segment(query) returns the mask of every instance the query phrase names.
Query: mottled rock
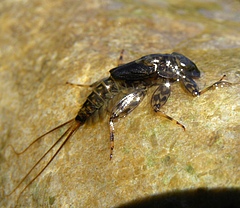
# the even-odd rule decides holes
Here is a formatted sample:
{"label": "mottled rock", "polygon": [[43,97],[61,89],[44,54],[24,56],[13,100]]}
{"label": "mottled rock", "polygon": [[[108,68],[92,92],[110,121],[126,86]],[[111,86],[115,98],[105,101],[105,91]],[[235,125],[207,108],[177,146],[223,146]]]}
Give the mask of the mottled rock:
{"label": "mottled rock", "polygon": [[[53,133],[18,157],[8,145],[12,145],[20,152],[38,136],[58,125],[74,117],[91,90],[67,85],[66,81],[81,83],[91,83],[108,75],[108,71],[115,66],[121,49],[125,49],[124,61],[128,62],[150,53],[169,53],[176,51],[185,55],[194,61],[203,73],[198,83],[203,88],[216,81],[226,74],[229,81],[235,83],[240,82],[240,30],[239,1],[190,1],[132,1],[91,0],[86,2],[73,0],[45,1],[30,0],[20,1],[9,0],[0,2],[0,110],[1,118],[0,133],[1,193],[0,206],[10,207],[17,204],[24,207],[112,207],[139,198],[179,190],[203,187],[240,187],[240,140],[240,85],[208,92],[198,98],[193,98],[181,89],[177,82],[173,87],[173,92],[163,111],[178,120],[186,126],[185,132],[178,126],[156,115],[149,105],[151,94],[149,94],[142,104],[128,116],[116,123],[114,158],[109,162],[109,139],[108,116],[97,124],[83,127],[67,143],[57,157],[37,179],[22,194],[17,202],[18,195],[30,179],[28,178],[24,184],[9,197],[4,197],[4,192],[9,193],[18,183],[53,142],[62,134],[63,130]],[[38,173],[34,172],[31,177]]]}

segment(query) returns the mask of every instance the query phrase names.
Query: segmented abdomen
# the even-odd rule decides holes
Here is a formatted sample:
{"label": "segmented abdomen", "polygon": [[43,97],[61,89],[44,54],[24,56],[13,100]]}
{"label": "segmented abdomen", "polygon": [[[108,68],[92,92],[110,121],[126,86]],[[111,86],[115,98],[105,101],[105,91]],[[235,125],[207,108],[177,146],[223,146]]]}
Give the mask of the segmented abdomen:
{"label": "segmented abdomen", "polygon": [[88,118],[92,116],[95,112],[99,110],[111,99],[119,92],[119,87],[116,82],[116,81],[113,80],[113,78],[109,77],[100,82],[93,90],[91,94],[90,94],[85,102],[79,111],[75,119],[77,121],[83,124],[84,123],[85,123]]}

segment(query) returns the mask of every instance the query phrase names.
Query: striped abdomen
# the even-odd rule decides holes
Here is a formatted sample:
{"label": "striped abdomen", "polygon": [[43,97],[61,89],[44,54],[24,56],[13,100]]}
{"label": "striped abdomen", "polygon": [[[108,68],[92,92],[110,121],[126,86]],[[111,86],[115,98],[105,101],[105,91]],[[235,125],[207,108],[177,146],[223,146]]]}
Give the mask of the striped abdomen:
{"label": "striped abdomen", "polygon": [[85,102],[79,111],[75,119],[77,121],[83,124],[84,123],[85,123],[88,118],[92,116],[95,112],[99,110],[111,99],[119,92],[119,87],[114,80],[110,77],[101,81],[93,90],[91,94],[90,94]]}

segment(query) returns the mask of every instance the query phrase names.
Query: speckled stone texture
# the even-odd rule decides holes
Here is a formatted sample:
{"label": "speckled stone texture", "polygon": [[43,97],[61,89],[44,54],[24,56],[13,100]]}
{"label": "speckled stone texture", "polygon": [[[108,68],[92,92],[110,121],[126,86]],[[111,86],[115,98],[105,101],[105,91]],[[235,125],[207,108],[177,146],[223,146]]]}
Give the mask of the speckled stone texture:
{"label": "speckled stone texture", "polygon": [[193,60],[202,72],[202,77],[197,81],[201,89],[220,79],[223,74],[227,75],[226,79],[234,83],[240,83],[240,2],[232,0],[194,1],[152,0],[148,1],[102,0],[64,0],[52,1],[26,0],[22,1],[9,0],[0,2],[0,165],[0,207],[101,207],[112,207],[140,198],[178,190],[195,189],[200,187],[213,188],[220,187],[233,188],[240,187],[240,85],[208,92],[197,98],[193,98],[182,89],[178,83],[173,85],[171,97],[162,110],[186,126],[186,130],[155,114],[150,107],[150,92],[141,105],[125,118],[116,123],[114,158],[109,162],[109,141],[108,112],[106,118],[96,124],[82,127],[66,144],[57,157],[37,179],[18,197],[20,192],[44,165],[45,159],[11,196],[6,197],[3,193],[10,193],[27,172],[58,137],[63,133],[64,129],[54,132],[18,157],[8,145],[13,145],[17,151],[21,151],[37,137],[54,127],[74,117],[92,89],[67,85],[66,81],[88,84],[107,76],[110,69],[116,66],[121,49],[125,49],[124,61],[128,62],[147,54],[179,52]]}

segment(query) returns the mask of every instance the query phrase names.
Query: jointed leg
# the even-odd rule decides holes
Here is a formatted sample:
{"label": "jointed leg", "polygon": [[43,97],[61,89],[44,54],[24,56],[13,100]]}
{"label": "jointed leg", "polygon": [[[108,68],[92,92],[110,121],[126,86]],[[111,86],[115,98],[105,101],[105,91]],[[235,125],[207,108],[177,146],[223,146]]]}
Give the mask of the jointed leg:
{"label": "jointed leg", "polygon": [[123,57],[124,49],[122,49],[120,53],[120,56],[118,60],[117,66],[123,65]]}
{"label": "jointed leg", "polygon": [[80,84],[72,83],[67,81],[66,84],[69,84],[74,86],[87,87],[94,88],[99,84],[105,80],[107,79],[105,78],[101,79],[100,80],[95,82],[91,84]]}
{"label": "jointed leg", "polygon": [[224,76],[218,81],[209,86],[204,89],[200,91],[200,95],[206,92],[211,89],[218,89],[219,87],[221,88],[225,86],[229,86],[233,84],[232,83],[225,81],[222,80],[226,77],[226,75],[222,75]]}
{"label": "jointed leg", "polygon": [[[73,86],[88,87],[93,88],[95,87],[104,80],[107,78],[104,78],[91,84],[82,84],[72,83],[67,81],[66,84],[73,85]],[[117,63],[117,66],[119,66],[123,64],[123,57],[124,49],[122,49],[120,53],[120,56]]]}
{"label": "jointed leg", "polygon": [[73,85],[74,86],[87,87],[92,87],[92,84],[89,85],[85,84],[80,84],[72,83],[67,81],[66,84]]}
{"label": "jointed leg", "polygon": [[160,111],[160,109],[167,101],[170,95],[171,90],[170,88],[170,84],[167,80],[167,82],[160,85],[155,91],[152,96],[151,103],[153,110],[163,117],[167,118],[168,119],[178,125],[180,125],[185,131],[185,129],[184,125],[183,125],[176,120],[171,117]]}
{"label": "jointed leg", "polygon": [[122,118],[126,116],[136,108],[141,102],[145,96],[146,94],[146,89],[138,89],[138,90],[129,94],[122,98],[112,110],[109,122],[110,130],[110,161],[112,158],[114,146],[114,122],[115,122],[119,119],[117,118]]}
{"label": "jointed leg", "polygon": [[158,113],[158,115],[159,115],[165,118],[178,125],[183,128],[184,132],[186,130],[185,126],[173,118],[164,113],[160,111],[154,111]]}
{"label": "jointed leg", "polygon": [[225,81],[223,81],[224,77],[226,77],[226,75],[224,75],[220,80],[216,82],[202,90],[199,90],[199,88],[196,83],[192,78],[186,77],[182,78],[181,81],[182,83],[186,89],[186,90],[190,92],[194,97],[199,96],[211,89],[216,89],[220,87],[228,86],[232,85],[232,83]]}

